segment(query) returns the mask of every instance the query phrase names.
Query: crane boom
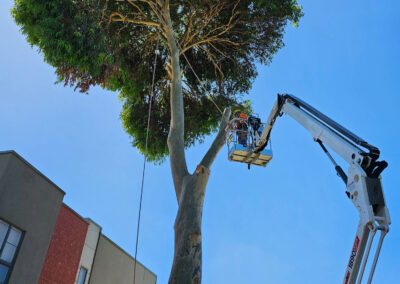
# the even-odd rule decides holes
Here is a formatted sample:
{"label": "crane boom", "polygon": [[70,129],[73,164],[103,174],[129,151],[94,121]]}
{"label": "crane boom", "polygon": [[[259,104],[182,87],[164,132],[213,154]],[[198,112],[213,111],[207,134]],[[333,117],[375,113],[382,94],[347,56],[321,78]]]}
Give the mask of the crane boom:
{"label": "crane boom", "polygon": [[[360,219],[344,277],[343,284],[360,284],[362,279],[375,235],[377,231],[381,232],[367,282],[371,283],[384,238],[388,232],[391,221],[384,196],[380,174],[389,165],[384,161],[378,161],[380,153],[379,149],[367,142],[295,96],[286,94],[279,96],[273,107],[266,123],[256,127],[256,131],[250,129],[251,143],[244,148],[233,148],[229,153],[229,160],[264,166],[272,159],[272,152],[266,152],[265,148],[269,141],[272,129],[275,123],[276,118],[285,114],[289,115],[307,130],[309,131],[314,141],[318,143],[333,163],[336,171],[346,185],[346,194],[358,211]],[[347,162],[349,166],[347,175],[331,156],[327,148],[331,149]],[[252,123],[249,118],[249,128]]]}

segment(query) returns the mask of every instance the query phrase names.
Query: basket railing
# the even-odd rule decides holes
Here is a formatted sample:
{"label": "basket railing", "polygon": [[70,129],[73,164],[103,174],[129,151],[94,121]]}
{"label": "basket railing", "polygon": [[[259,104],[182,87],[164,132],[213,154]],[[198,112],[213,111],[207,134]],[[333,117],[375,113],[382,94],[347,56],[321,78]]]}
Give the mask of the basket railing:
{"label": "basket railing", "polygon": [[[251,131],[251,126],[248,124],[247,119],[239,118],[234,118],[229,122],[228,127],[229,134],[227,140],[227,144],[229,152],[235,145],[240,144],[250,149],[253,145],[254,139],[253,134],[252,136],[253,131]],[[243,144],[241,140],[245,140]]]}

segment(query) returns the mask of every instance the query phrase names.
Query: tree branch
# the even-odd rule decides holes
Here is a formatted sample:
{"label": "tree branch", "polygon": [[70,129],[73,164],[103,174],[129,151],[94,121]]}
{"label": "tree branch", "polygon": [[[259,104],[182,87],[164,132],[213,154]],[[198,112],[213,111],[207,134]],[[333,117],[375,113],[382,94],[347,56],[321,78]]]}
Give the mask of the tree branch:
{"label": "tree branch", "polygon": [[[230,18],[226,24],[213,28],[204,35],[200,36],[203,31],[208,26],[212,19],[220,13],[225,6],[224,2],[219,3],[212,7],[211,8],[208,14],[206,14],[203,25],[194,33],[190,36],[187,36],[182,48],[181,53],[183,53],[188,50],[196,46],[206,43],[210,43],[213,41],[221,41],[219,37],[232,30],[240,21],[240,17],[237,17],[242,13],[236,10],[240,0],[237,0],[233,5]],[[195,37],[199,37],[201,39],[195,43],[191,43]],[[238,45],[240,44],[229,41],[230,44],[234,45]]]}
{"label": "tree branch", "polygon": [[[199,45],[198,47],[205,52],[209,56],[210,60],[212,63],[214,67],[214,69],[220,73],[221,79],[225,78],[221,68],[218,65],[216,61],[215,55],[213,54],[205,48],[203,46]],[[217,76],[217,74],[215,71],[215,75]]]}
{"label": "tree branch", "polygon": [[165,1],[165,5],[163,9],[164,17],[166,21],[165,29],[167,37],[167,40],[170,52],[171,82],[170,102],[171,108],[171,118],[170,129],[167,142],[170,154],[170,161],[175,190],[178,203],[181,195],[183,178],[188,174],[187,166],[185,158],[184,143],[184,112],[182,86],[182,78],[179,60],[179,50],[176,43],[169,10],[168,1]]}
{"label": "tree branch", "polygon": [[212,19],[216,16],[221,12],[225,5],[225,4],[226,3],[222,2],[217,4],[216,5],[211,7],[209,13],[206,14],[204,20],[204,21],[201,27],[191,35],[189,36],[188,34],[187,39],[183,46],[185,49],[185,46],[191,42],[192,42],[193,39],[201,34],[204,29],[208,26]]}
{"label": "tree branch", "polygon": [[[159,20],[162,25],[165,26],[165,22],[162,16],[162,12],[157,8],[157,4],[150,0],[139,0],[137,1],[143,2],[149,5],[149,6],[153,11],[156,16]],[[161,6],[163,4],[157,3]],[[157,2],[159,2],[158,0]]]}
{"label": "tree branch", "polygon": [[188,18],[188,23],[186,27],[185,33],[183,35],[181,40],[180,41],[180,46],[183,46],[188,39],[192,30],[193,24],[193,18],[196,13],[196,9],[194,9],[190,14]]}
{"label": "tree branch", "polygon": [[228,133],[226,128],[229,121],[229,119],[231,115],[231,109],[227,107],[224,111],[221,121],[220,126],[218,133],[211,146],[205,155],[200,163],[200,165],[201,165],[207,168],[210,168],[216,157],[216,156],[223,146],[224,146],[227,136]]}
{"label": "tree branch", "polygon": [[129,18],[128,18],[117,12],[113,12],[109,17],[109,22],[126,22],[138,24],[142,25],[149,26],[159,27],[160,25],[157,23],[149,21],[137,20]]}
{"label": "tree branch", "polygon": [[210,42],[209,45],[219,53],[226,58],[232,60],[230,61],[235,62],[233,58],[229,56],[219,49],[213,44]]}
{"label": "tree branch", "polygon": [[145,18],[147,18],[147,16],[139,6],[140,5],[138,5],[134,3],[136,1],[134,0],[117,0],[118,2],[122,2],[126,1],[139,11],[141,15]]}

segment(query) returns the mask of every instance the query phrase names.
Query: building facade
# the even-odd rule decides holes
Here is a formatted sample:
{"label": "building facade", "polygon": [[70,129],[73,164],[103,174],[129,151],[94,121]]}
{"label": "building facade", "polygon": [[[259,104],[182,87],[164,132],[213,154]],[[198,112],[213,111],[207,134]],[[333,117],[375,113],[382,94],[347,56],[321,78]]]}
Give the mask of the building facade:
{"label": "building facade", "polygon": [[[109,239],[101,233],[102,228],[90,219],[82,217],[61,201],[66,193],[26,161],[14,151],[0,152],[0,284],[36,284],[118,284],[133,283],[133,275],[134,259]],[[137,261],[136,278],[136,284],[156,284],[156,275]]]}
{"label": "building facade", "polygon": [[43,284],[70,283],[74,283],[79,265],[89,225],[88,222],[78,215],[71,209],[65,205],[62,204],[47,252],[38,283]]}
{"label": "building facade", "polygon": [[[109,239],[103,235],[100,235],[92,272],[89,283],[92,284],[106,284],[110,283],[129,284],[133,284],[133,276],[134,258],[125,252]],[[146,269],[141,263],[137,262],[136,267],[136,283],[150,284],[155,283],[155,276]]]}

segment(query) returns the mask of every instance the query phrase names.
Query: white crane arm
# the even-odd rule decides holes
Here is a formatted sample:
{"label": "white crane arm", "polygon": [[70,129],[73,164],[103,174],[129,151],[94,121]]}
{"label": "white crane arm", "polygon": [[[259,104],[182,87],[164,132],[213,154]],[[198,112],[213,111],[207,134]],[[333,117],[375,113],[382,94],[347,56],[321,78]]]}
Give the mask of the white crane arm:
{"label": "white crane arm", "polygon": [[[286,114],[292,117],[310,133],[314,140],[318,142],[329,158],[334,164],[338,175],[342,178],[346,185],[346,193],[359,213],[360,221],[357,229],[356,236],[344,277],[343,284],[360,284],[362,279],[374,237],[377,231],[382,231],[380,236],[367,283],[371,283],[383,240],[391,223],[383,192],[380,175],[387,165],[386,161],[377,161],[380,153],[378,149],[368,143],[301,100],[291,95],[278,95],[278,99],[273,108],[267,121],[263,126],[263,132],[255,139],[252,152],[257,153],[263,151],[270,138],[271,131],[277,117]],[[334,151],[350,165],[347,176],[329,153],[325,145]]]}

